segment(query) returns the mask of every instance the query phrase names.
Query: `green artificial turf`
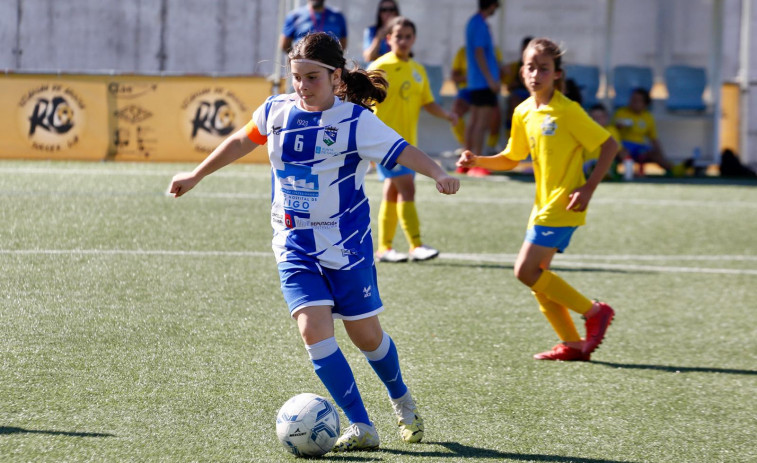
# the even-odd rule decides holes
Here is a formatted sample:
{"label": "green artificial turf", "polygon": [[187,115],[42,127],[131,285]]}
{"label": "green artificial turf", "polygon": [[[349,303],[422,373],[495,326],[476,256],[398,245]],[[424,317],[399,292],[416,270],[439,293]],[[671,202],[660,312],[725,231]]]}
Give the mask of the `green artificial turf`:
{"label": "green artificial turf", "polygon": [[[487,179],[463,179],[461,191],[454,197],[439,196],[430,180],[418,178],[418,199],[424,242],[442,250],[441,258],[426,263],[378,264],[380,290],[387,310],[379,318],[398,346],[405,379],[416,398],[427,427],[423,444],[400,443],[384,388],[340,326],[336,335],[355,373],[363,398],[383,440],[380,451],[326,456],[325,461],[438,462],[757,462],[757,184],[713,180],[667,181],[662,179],[601,185],[592,202],[587,225],[577,232],[566,255],[555,258],[554,270],[587,296],[605,299],[618,313],[605,341],[589,363],[536,362],[530,357],[558,342],[531,295],[512,275],[512,263],[522,240],[533,197],[533,183],[526,177],[497,176]],[[287,314],[270,245],[270,176],[267,166],[233,165],[208,178],[184,198],[168,198],[164,193],[173,173],[193,166],[162,164],[101,164],[4,161],[0,171],[0,461],[294,461],[279,444],[274,432],[276,411],[289,397],[302,392],[327,393],[313,372],[295,326]],[[381,184],[372,176],[366,183],[376,215]],[[407,249],[399,231],[396,248]]]}

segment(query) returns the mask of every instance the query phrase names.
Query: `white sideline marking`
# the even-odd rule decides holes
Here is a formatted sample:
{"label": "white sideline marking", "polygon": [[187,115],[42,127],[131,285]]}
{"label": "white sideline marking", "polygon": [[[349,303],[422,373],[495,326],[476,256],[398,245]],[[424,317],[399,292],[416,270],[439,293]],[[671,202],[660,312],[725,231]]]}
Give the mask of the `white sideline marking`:
{"label": "white sideline marking", "polygon": [[[627,263],[612,263],[600,262],[605,260],[622,261],[654,260],[665,261],[735,261],[750,262],[757,261],[757,256],[713,255],[704,255],[700,256],[690,255],[677,256],[671,255],[642,255],[638,256],[628,255],[575,255],[571,256],[556,256],[555,262],[556,266],[576,268],[587,267],[598,269],[658,272],[663,273],[695,273],[741,275],[757,275],[757,269],[740,269],[668,266],[642,265]],[[175,250],[75,249],[70,250],[56,249],[0,250],[0,255],[133,255],[156,256],[197,257],[245,257],[264,258],[273,257],[273,251],[197,251]],[[514,264],[518,255],[511,254],[441,253],[438,259],[447,260]]]}
{"label": "white sideline marking", "polygon": [[0,255],[134,255],[157,256],[201,257],[274,257],[273,251],[266,252],[252,251],[194,251],[172,250],[128,250],[106,249],[75,249],[69,250],[57,249],[32,249],[28,250],[0,250]]}
{"label": "white sideline marking", "polygon": [[[666,273],[700,273],[742,275],[757,275],[757,269],[738,269],[668,266],[639,265],[635,264],[619,264],[599,262],[589,262],[593,259],[598,260],[687,260],[694,261],[699,260],[710,261],[714,260],[733,261],[737,260],[744,261],[757,261],[757,256],[642,256],[612,256],[592,255],[558,256],[554,260],[554,265],[573,268],[588,267],[599,269],[615,270],[644,271]],[[512,254],[470,254],[440,253],[439,259],[487,262],[507,264],[513,265],[518,255]]]}

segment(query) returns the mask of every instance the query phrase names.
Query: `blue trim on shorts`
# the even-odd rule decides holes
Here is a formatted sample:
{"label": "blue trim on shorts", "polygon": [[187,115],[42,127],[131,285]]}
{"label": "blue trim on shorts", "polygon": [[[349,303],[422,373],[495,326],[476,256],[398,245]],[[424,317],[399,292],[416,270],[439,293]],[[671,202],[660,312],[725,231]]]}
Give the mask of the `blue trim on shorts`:
{"label": "blue trim on shorts", "polygon": [[397,164],[392,169],[388,169],[382,165],[378,164],[376,169],[377,173],[378,179],[382,181],[388,178],[392,178],[397,177],[403,175],[415,175],[415,171],[407,167]]}
{"label": "blue trim on shorts", "polygon": [[291,316],[298,310],[306,307],[323,305],[332,306],[332,318],[355,320],[370,317],[383,311],[383,304],[379,295],[375,265],[348,270],[339,270],[322,267],[317,262],[308,261],[280,262],[278,266],[282,292],[287,303]]}
{"label": "blue trim on shorts", "polygon": [[652,148],[650,145],[637,143],[628,141],[621,141],[622,145],[628,152],[634,161],[639,162],[643,161],[646,157],[646,153],[650,151]]}
{"label": "blue trim on shorts", "polygon": [[526,233],[525,241],[534,244],[550,248],[557,248],[558,252],[563,252],[569,246],[572,235],[578,227],[554,227],[536,225],[528,229]]}

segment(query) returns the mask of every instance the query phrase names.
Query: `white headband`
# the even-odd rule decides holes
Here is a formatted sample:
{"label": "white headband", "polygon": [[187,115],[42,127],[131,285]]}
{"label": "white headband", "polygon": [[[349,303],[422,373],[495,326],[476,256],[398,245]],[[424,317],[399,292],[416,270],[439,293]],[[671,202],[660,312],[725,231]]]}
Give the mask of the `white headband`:
{"label": "white headband", "polygon": [[308,63],[317,65],[333,71],[337,69],[334,67],[318,61],[307,59],[294,59],[289,62],[294,63]]}

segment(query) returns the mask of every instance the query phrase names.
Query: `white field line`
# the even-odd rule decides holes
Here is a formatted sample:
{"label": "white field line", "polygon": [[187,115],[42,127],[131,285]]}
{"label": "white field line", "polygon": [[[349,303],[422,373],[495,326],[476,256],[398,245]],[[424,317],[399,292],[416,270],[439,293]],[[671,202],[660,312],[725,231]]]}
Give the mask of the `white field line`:
{"label": "white field line", "polygon": [[[647,255],[636,256],[630,255],[611,256],[607,255],[576,255],[572,256],[556,256],[555,266],[575,268],[590,267],[594,269],[657,272],[662,273],[694,273],[740,275],[757,275],[757,269],[736,269],[689,266],[670,266],[642,265],[630,263],[636,261],[730,261],[757,262],[757,256],[709,255],[698,256],[688,255],[681,256],[665,255],[661,256]],[[49,249],[6,250],[0,249],[0,255],[123,255],[189,257],[234,257],[273,258],[273,251],[197,251],[175,250],[128,250],[106,249],[75,249],[71,250]],[[440,253],[439,259],[444,260],[498,263],[509,265],[514,264],[517,255],[511,254]],[[611,260],[617,263],[601,262]]]}
{"label": "white field line", "polygon": [[[153,176],[164,177],[169,180],[178,170],[122,169],[92,168],[92,169],[32,167],[0,167],[0,173],[17,174],[66,175],[128,176]],[[757,201],[722,201],[687,199],[654,199],[632,198],[603,198],[599,197],[592,200],[592,204],[599,205],[631,205],[672,207],[670,206],[715,207],[725,206],[757,208]],[[436,195],[423,199],[424,202],[443,203],[458,202],[480,204],[524,204],[529,205],[533,203],[533,197],[505,198],[466,197],[465,193],[450,197],[444,197]],[[213,177],[260,179],[269,179],[271,174],[267,171],[249,171],[243,172],[231,170],[215,172]],[[234,199],[259,199],[264,196],[258,194],[210,193],[198,193],[193,196]],[[419,178],[422,182],[428,179]],[[373,178],[369,175],[368,179]]]}

